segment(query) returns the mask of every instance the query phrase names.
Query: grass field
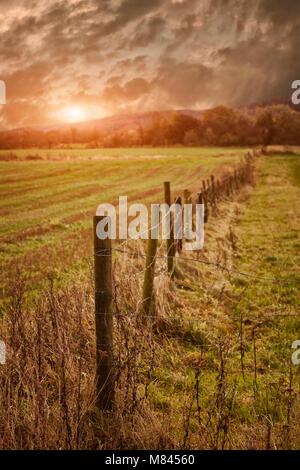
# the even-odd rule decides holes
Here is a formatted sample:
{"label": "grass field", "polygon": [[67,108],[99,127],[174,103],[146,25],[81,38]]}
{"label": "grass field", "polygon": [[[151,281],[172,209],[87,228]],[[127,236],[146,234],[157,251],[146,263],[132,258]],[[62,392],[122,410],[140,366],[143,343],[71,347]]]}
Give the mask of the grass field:
{"label": "grass field", "polygon": [[[91,226],[92,218],[98,205],[104,202],[117,203],[119,195],[127,195],[130,202],[163,202],[163,181],[170,180],[175,194],[183,191],[186,186],[195,191],[200,189],[202,178],[207,178],[212,173],[219,175],[226,173],[238,162],[242,149],[235,155],[232,149],[187,149],[123,149],[68,151],[68,156],[75,154],[86,158],[91,154],[109,154],[109,158],[104,157],[91,161],[60,161],[0,162],[0,261],[1,265],[0,288],[4,289],[8,274],[18,266],[36,285],[42,283],[45,276],[45,270],[55,272],[55,278],[70,271],[76,275],[76,271],[82,268],[81,260],[86,254],[90,254],[92,247]],[[20,156],[32,151],[18,151]],[[132,157],[126,158],[130,151]],[[38,151],[42,156],[44,151]]]}
{"label": "grass field", "polygon": [[164,156],[168,157],[177,156],[187,157],[188,156],[202,157],[224,155],[240,155],[247,150],[236,147],[162,147],[148,148],[144,147],[138,148],[122,148],[88,149],[76,146],[78,148],[40,149],[33,148],[31,149],[0,150],[0,160],[10,156],[20,160],[25,160],[35,156],[38,159],[44,160],[51,159],[94,159],[106,157],[143,157]]}
{"label": "grass field", "polygon": [[[1,201],[1,268],[2,318],[0,336],[7,344],[8,358],[6,366],[0,366],[0,444],[1,448],[166,449],[300,449],[299,367],[291,364],[292,342],[299,339],[300,318],[279,316],[299,313],[299,282],[282,283],[256,279],[198,263],[197,259],[219,263],[230,270],[238,270],[254,276],[295,280],[300,278],[299,235],[300,207],[300,157],[290,155],[260,156],[255,163],[256,186],[247,186],[230,200],[225,198],[206,225],[204,250],[199,254],[190,255],[195,261],[177,260],[178,278],[169,280],[164,260],[157,262],[155,283],[156,307],[160,320],[153,329],[139,321],[138,317],[117,317],[115,321],[115,354],[118,361],[116,408],[112,415],[99,413],[94,407],[94,331],[91,221],[97,205],[103,202],[116,202],[119,195],[127,195],[132,202],[157,202],[163,199],[162,182],[170,180],[176,196],[186,188],[197,192],[203,178],[213,173],[220,176],[237,164],[239,157],[218,148],[210,154],[187,154],[184,149],[169,149],[170,157],[156,149],[157,158],[150,158],[144,153],[125,158],[117,154],[91,161],[36,161],[4,162],[0,163]],[[139,312],[143,278],[144,259],[121,253],[114,257],[114,309],[123,314]],[[129,242],[132,248],[145,249],[144,242]],[[165,246],[160,246],[159,253],[165,254]]]}

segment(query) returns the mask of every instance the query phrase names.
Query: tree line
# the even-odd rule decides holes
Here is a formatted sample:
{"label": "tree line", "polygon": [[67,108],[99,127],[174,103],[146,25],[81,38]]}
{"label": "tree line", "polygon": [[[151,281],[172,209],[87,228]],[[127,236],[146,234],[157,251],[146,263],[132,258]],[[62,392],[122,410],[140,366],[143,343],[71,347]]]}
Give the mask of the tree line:
{"label": "tree line", "polygon": [[0,149],[28,148],[53,148],[61,146],[70,146],[74,144],[82,144],[88,148],[105,147],[165,146],[179,145],[190,146],[212,145],[225,146],[262,145],[279,144],[300,145],[300,114],[286,105],[274,105],[252,110],[241,110],[220,106],[204,111],[199,119],[183,112],[176,112],[157,117],[151,124],[115,130],[82,129],[73,125],[68,128],[48,131],[36,130],[29,128],[16,131],[5,131],[0,133]]}

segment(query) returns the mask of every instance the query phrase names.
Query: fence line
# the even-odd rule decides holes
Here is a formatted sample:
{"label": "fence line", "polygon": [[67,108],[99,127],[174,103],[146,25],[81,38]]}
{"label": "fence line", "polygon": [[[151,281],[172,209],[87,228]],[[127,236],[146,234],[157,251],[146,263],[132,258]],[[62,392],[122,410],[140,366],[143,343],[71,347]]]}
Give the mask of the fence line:
{"label": "fence line", "polygon": [[[261,280],[275,282],[299,283],[300,279],[290,279],[270,278],[258,276],[232,269],[222,265],[220,263],[216,263],[188,257],[176,256],[176,260],[192,261],[193,262],[207,265],[216,267],[216,268],[224,270],[230,273],[237,274],[248,277],[258,280]],[[147,255],[143,253],[126,250],[121,250],[117,248],[112,248],[112,251],[120,252],[121,253],[128,254],[133,256],[147,258]],[[154,257],[157,259],[168,259],[172,256],[155,255]],[[98,251],[94,254],[95,257],[100,256],[110,256],[100,253],[102,252]],[[143,274],[149,265],[147,265],[144,270],[140,271],[139,274]]]}
{"label": "fence line", "polygon": [[[168,316],[160,317],[156,315],[147,315],[135,312],[133,313],[107,312],[96,312],[95,315],[109,315],[118,317],[122,317],[135,318],[133,317],[142,318],[147,318],[167,320],[180,321],[191,323],[205,323],[209,322],[214,323],[217,321],[241,321],[241,317],[239,316],[232,317],[228,316],[226,317],[209,319],[205,318],[197,318],[195,319],[176,316]],[[251,316],[243,317],[243,322],[251,320],[268,320],[274,318],[280,318],[280,319],[296,317],[300,317],[300,313],[298,314],[290,313],[292,314],[274,314],[259,316]]]}
{"label": "fence line", "polygon": [[[224,266],[219,263],[178,255],[182,250],[182,245],[172,237],[167,242],[167,255],[158,255],[157,250],[157,240],[152,244],[149,236],[147,254],[122,248],[133,239],[127,239],[114,248],[109,247],[95,243],[94,257],[95,271],[102,274],[95,276],[95,293],[96,305],[95,309],[97,348],[97,364],[96,377],[98,404],[99,409],[106,409],[112,406],[115,375],[113,353],[113,317],[122,318],[152,319],[156,323],[160,321],[172,321],[194,323],[201,323],[222,321],[239,321],[241,370],[227,372],[232,373],[244,373],[249,371],[244,364],[244,343],[243,329],[247,321],[253,320],[259,322],[276,319],[299,318],[300,314],[295,313],[285,314],[272,314],[261,316],[239,316],[216,318],[186,318],[175,316],[160,317],[152,308],[153,296],[153,282],[155,275],[155,263],[157,259],[167,260],[167,270],[170,277],[174,277],[175,273],[174,259],[207,265],[231,273],[247,277],[255,280],[282,283],[299,283],[300,279],[282,279],[257,276]],[[126,313],[112,311],[110,302],[112,293],[110,288],[112,276],[112,252],[118,252],[132,256],[146,258],[146,265],[144,269],[122,280],[129,280],[144,273],[143,297],[140,312]],[[204,222],[207,223],[209,217],[216,212],[218,201],[223,198],[229,198],[245,184],[253,184],[253,158],[261,153],[257,152],[248,152],[244,163],[234,170],[233,175],[229,175],[221,180],[215,180],[214,175],[202,183],[202,189],[197,195],[197,201],[204,204]],[[174,236],[174,217],[171,213],[171,188],[169,182],[164,182],[165,202],[170,206],[164,217],[170,216],[170,232]],[[193,199],[190,191],[184,190],[184,200],[192,203]],[[163,216],[156,226],[150,227],[150,231],[162,224]],[[96,231],[96,221],[100,218],[96,216],[94,220],[94,238]],[[201,370],[213,370],[217,372],[217,368],[209,368],[201,367]],[[251,372],[256,373],[260,371],[256,366]],[[207,347],[207,345],[196,344],[201,348]],[[175,201],[181,201],[181,197],[176,197]],[[272,370],[277,373],[283,373],[282,371]],[[254,332],[257,325],[252,326]],[[161,248],[164,241],[162,236]],[[140,232],[136,238],[140,238]],[[109,262],[105,261],[108,256]]]}
{"label": "fence line", "polygon": [[[286,370],[286,371],[274,368],[265,368],[258,366],[260,367],[254,368],[245,367],[242,369],[226,369],[223,371],[227,374],[241,374],[245,373],[266,375],[270,374],[271,375],[279,374],[281,375],[290,374],[290,369]],[[215,367],[211,366],[201,366],[201,371],[208,372],[214,372],[219,374],[221,372],[218,368],[217,363]],[[121,368],[132,367],[132,361],[128,360],[123,360],[125,361],[121,364],[117,361],[113,364]],[[145,363],[141,365],[137,364],[134,364],[134,367],[138,369],[143,369],[146,367],[157,367],[157,365],[152,362],[148,362],[150,363]],[[296,370],[292,375],[300,375],[300,370],[298,371]]]}

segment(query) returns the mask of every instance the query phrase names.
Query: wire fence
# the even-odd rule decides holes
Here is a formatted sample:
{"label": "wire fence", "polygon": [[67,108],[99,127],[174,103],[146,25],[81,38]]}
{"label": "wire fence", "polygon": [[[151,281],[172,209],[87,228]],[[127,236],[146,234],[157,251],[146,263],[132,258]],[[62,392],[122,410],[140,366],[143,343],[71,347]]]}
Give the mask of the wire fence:
{"label": "wire fence", "polygon": [[[272,278],[260,276],[239,271],[239,270],[229,268],[221,264],[196,258],[186,257],[180,256],[176,256],[175,259],[185,261],[203,264],[208,266],[212,266],[219,269],[223,270],[229,273],[235,274],[251,278],[255,280],[268,281],[272,282],[293,283],[300,283],[300,279],[288,279]],[[110,250],[117,252],[130,255],[130,256],[146,258],[149,255],[136,251],[122,250],[118,248],[113,248]],[[110,254],[106,254],[103,249],[103,251],[98,251],[94,253],[94,257],[101,256],[111,256]],[[159,259],[166,259],[172,258],[175,256],[157,255],[157,254],[152,258]],[[151,265],[151,263],[146,265],[144,269],[135,274],[137,275],[143,274]]]}
{"label": "wire fence", "polygon": [[[134,239],[126,239],[115,247],[111,247],[111,243],[106,241],[96,243],[94,253],[95,267],[101,274],[96,281],[95,293],[96,303],[95,311],[97,344],[101,346],[102,354],[99,364],[105,363],[105,368],[102,384],[111,373],[111,369],[115,363],[112,340],[113,318],[121,322],[125,320],[145,323],[149,321],[148,327],[151,331],[155,328],[159,329],[162,323],[186,323],[190,325],[221,324],[232,322],[239,328],[236,337],[238,343],[233,347],[239,351],[241,369],[227,368],[225,373],[238,374],[252,373],[256,379],[257,374],[291,374],[291,366],[287,370],[271,367],[262,367],[257,364],[257,352],[255,342],[255,330],[263,323],[276,320],[299,319],[300,313],[295,312],[285,313],[272,313],[265,315],[248,315],[242,314],[238,316],[223,315],[212,318],[201,317],[193,318],[169,315],[160,316],[155,310],[154,301],[155,295],[153,282],[155,275],[155,261],[160,260],[166,261],[167,266],[159,272],[166,273],[172,278],[176,277],[174,262],[185,262],[204,265],[227,273],[245,277],[255,281],[283,284],[296,284],[300,282],[299,278],[292,279],[276,278],[249,273],[234,268],[230,268],[218,262],[203,259],[199,259],[199,251],[196,258],[181,255],[182,248],[174,238],[167,242],[167,255],[157,253],[163,248],[165,240],[163,236],[159,247],[148,240],[147,253],[137,250],[127,249],[127,245]],[[253,159],[261,153],[256,151],[246,155],[246,162],[235,170],[233,175],[227,176],[220,181],[211,176],[210,180],[203,181],[201,192],[196,195],[197,202],[204,204],[204,222],[207,223],[209,215],[214,212],[219,200],[230,198],[246,184],[254,184],[253,171]],[[144,274],[143,295],[135,312],[124,312],[117,307],[117,287]],[[129,276],[122,277],[118,283],[111,284],[112,274],[112,255],[114,253],[127,255],[137,259],[142,258],[146,259],[146,266]],[[250,367],[245,364],[245,353],[247,340],[244,333],[245,328],[249,326],[250,321],[252,330],[252,340],[254,352],[254,367]],[[127,362],[120,352],[118,368],[133,366],[142,369],[146,367],[159,367],[159,364],[147,363],[140,358],[142,364],[138,364],[135,358]],[[180,341],[192,344],[202,351],[215,351],[215,347],[197,340],[189,340],[183,337],[179,337]],[[199,370],[204,371],[218,372],[218,365],[208,366],[200,362]],[[193,197],[189,192],[185,190],[185,197],[188,202],[192,201]],[[169,191],[166,197],[166,204],[170,199],[170,183],[165,183]],[[151,226],[150,230],[159,227],[163,221],[162,217],[158,224]],[[101,323],[101,329],[97,331],[97,317]],[[98,394],[108,393],[102,388],[98,390]],[[164,216],[170,216],[170,208]],[[112,298],[116,308],[112,308]],[[142,232],[136,238],[141,238]],[[212,339],[218,341],[217,336]],[[182,200],[177,197],[175,201]]]}

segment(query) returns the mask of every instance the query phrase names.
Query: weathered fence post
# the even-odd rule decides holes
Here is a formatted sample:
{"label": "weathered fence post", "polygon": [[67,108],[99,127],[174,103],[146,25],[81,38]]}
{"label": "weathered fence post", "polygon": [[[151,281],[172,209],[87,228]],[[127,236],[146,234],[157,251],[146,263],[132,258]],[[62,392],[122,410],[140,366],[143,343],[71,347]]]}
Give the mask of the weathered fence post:
{"label": "weathered fence post", "polygon": [[202,200],[204,205],[204,223],[207,223],[209,215],[208,202],[208,201],[207,188],[206,191],[205,189],[201,195]]}
{"label": "weathered fence post", "polygon": [[185,189],[184,190],[184,204],[190,204],[191,202],[191,194],[189,190]]}
{"label": "weathered fence post", "polygon": [[236,190],[238,191],[239,189],[238,174],[236,168],[234,171],[234,178]]}
{"label": "weathered fence post", "polygon": [[233,195],[234,193],[233,177],[231,174],[229,178],[230,190],[230,194]]}
{"label": "weathered fence post", "polygon": [[143,311],[145,315],[150,315],[153,303],[153,289],[155,269],[156,254],[157,248],[158,240],[152,237],[152,232],[150,226],[148,241],[146,260],[146,265],[144,277],[143,290]]}
{"label": "weathered fence post", "polygon": [[242,185],[246,184],[245,183],[245,168],[243,163],[240,169],[240,174],[241,176],[240,175]]}
{"label": "weathered fence post", "polygon": [[209,199],[210,197],[211,188],[210,185],[210,179],[207,179],[207,188]]}
{"label": "weathered fence post", "polygon": [[96,379],[97,407],[102,410],[107,409],[111,409],[114,401],[114,382],[115,380],[113,352],[113,315],[111,311],[112,289],[112,263],[111,240],[109,237],[102,241],[97,235],[97,227],[99,222],[106,217],[103,216],[94,216],[93,221],[94,244],[95,288],[95,316],[96,338]]}
{"label": "weathered fence post", "polygon": [[[174,228],[172,214],[170,211],[170,234],[168,239],[167,240],[167,245],[168,267],[168,271],[170,274],[173,270],[173,258],[175,253],[174,238]],[[165,202],[168,206],[170,210],[171,204],[171,197],[170,182],[164,182],[164,194]]]}
{"label": "weathered fence post", "polygon": [[226,196],[229,197],[230,195],[230,191],[229,180],[229,176],[227,176],[225,181],[226,191]]}
{"label": "weathered fence post", "polygon": [[216,208],[216,202],[215,181],[214,175],[212,175],[210,176],[211,180],[211,203],[214,208]]}
{"label": "weathered fence post", "polygon": [[[175,242],[176,251],[179,253],[182,251],[182,238],[177,238]],[[180,205],[182,210],[182,201],[180,196],[175,198],[174,203]],[[182,224],[182,220],[181,218],[181,222]],[[182,213],[181,216],[182,218]],[[175,226],[176,228],[176,223]]]}
{"label": "weathered fence post", "polygon": [[[192,197],[191,192],[187,189],[185,189],[184,192],[184,205],[192,204]],[[195,227],[195,225],[194,216],[192,212],[192,228],[194,231]]]}
{"label": "weathered fence post", "polygon": [[217,199],[220,199],[221,195],[221,186],[219,178],[216,183],[216,189]]}
{"label": "weathered fence post", "polygon": [[213,196],[213,200],[215,197],[215,180],[214,175],[212,175],[210,176],[211,180],[211,185]]}
{"label": "weathered fence post", "polygon": [[204,206],[204,223],[205,221],[205,209],[204,198],[202,192],[199,192],[198,195],[198,199],[197,203],[201,205],[202,203]]}

